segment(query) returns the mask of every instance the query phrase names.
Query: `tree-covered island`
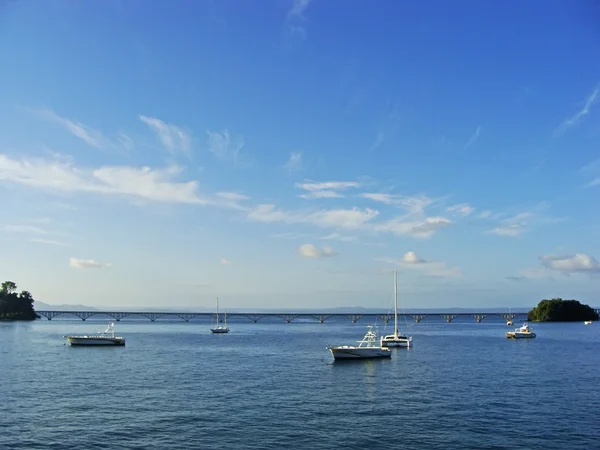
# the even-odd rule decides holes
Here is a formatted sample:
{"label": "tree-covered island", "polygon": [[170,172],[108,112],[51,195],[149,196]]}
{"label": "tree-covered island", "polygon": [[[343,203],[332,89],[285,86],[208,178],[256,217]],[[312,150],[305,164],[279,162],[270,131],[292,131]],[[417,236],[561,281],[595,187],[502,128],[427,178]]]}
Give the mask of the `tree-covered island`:
{"label": "tree-covered island", "polygon": [[582,304],[576,300],[564,300],[560,298],[555,298],[551,300],[545,299],[539,302],[538,305],[528,312],[528,320],[539,322],[559,322],[582,321],[595,321],[599,320],[599,316],[594,309],[587,305]]}
{"label": "tree-covered island", "polygon": [[34,320],[38,317],[34,310],[34,300],[30,292],[24,290],[19,295],[17,292],[17,285],[11,281],[5,281],[0,286],[0,320]]}

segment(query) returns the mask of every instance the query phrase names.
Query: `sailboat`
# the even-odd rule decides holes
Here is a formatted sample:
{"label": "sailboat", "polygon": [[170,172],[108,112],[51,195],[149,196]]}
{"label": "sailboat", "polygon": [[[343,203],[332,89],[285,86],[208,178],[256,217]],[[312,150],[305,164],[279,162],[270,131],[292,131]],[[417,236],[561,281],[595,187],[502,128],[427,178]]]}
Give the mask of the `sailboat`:
{"label": "sailboat", "polygon": [[513,325],[511,312],[511,308],[509,306],[509,315],[507,321],[507,326],[511,326]]}
{"label": "sailboat", "polygon": [[219,325],[219,301],[217,296],[217,303],[216,322],[217,324],[215,328],[211,328],[211,332],[214,333],[218,334],[227,333],[230,331],[227,327],[226,316],[226,311],[225,314],[224,326]]}
{"label": "sailboat", "polygon": [[399,333],[398,326],[398,311],[397,288],[397,272],[398,271],[394,270],[394,308],[395,312],[394,317],[394,334],[387,335],[381,337],[380,341],[381,347],[402,347],[409,348],[411,344],[412,337],[408,337],[403,335]]}

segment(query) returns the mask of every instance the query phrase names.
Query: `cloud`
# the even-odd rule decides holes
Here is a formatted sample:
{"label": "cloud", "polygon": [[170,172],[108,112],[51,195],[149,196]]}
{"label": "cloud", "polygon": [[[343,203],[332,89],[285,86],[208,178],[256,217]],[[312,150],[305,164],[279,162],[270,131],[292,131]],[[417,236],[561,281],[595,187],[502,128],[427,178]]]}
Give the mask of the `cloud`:
{"label": "cloud", "polygon": [[274,235],[274,237],[282,239],[287,239],[294,240],[306,237],[309,236],[305,233],[291,232],[284,232],[286,233],[281,233]]}
{"label": "cloud", "polygon": [[207,143],[208,143],[209,150],[218,160],[237,162],[240,150],[242,149],[245,143],[242,136],[233,141],[230,138],[228,130],[224,130],[222,133],[207,131],[208,137]]}
{"label": "cloud", "polygon": [[70,259],[70,267],[78,269],[96,269],[107,268],[112,265],[109,263],[104,263],[96,261],[92,259],[80,259],[72,257]]}
{"label": "cloud", "polygon": [[307,36],[306,28],[302,25],[306,20],[304,13],[311,2],[311,0],[294,0],[291,9],[287,12],[286,21],[288,32],[291,36],[296,38],[300,41],[304,41]]}
{"label": "cloud", "polygon": [[292,223],[302,223],[311,224],[320,227],[325,227],[351,229],[356,229],[360,228],[377,216],[379,212],[375,210],[369,209],[362,210],[358,208],[330,210],[297,212],[289,212],[278,209],[272,204],[261,204],[251,210],[248,215],[249,220],[271,223],[277,222]]}
{"label": "cloud", "polygon": [[160,169],[153,169],[149,167],[106,166],[95,169],[79,168],[68,162],[29,158],[13,159],[6,155],[0,154],[0,181],[10,182],[48,191],[61,192],[83,192],[124,197],[134,200],[144,200],[158,202],[221,206],[235,208],[241,208],[231,198],[227,199],[221,196],[199,195],[197,181],[180,182],[175,180],[183,170],[175,165]]}
{"label": "cloud", "polygon": [[123,133],[119,133],[119,137],[115,142],[105,136],[99,131],[92,128],[81,123],[62,117],[49,109],[41,109],[39,110],[33,110],[35,114],[44,119],[55,123],[61,126],[73,135],[92,147],[103,150],[113,150],[121,148],[129,148],[133,145],[131,139]]}
{"label": "cloud", "polygon": [[233,192],[219,192],[215,194],[216,196],[224,199],[231,200],[235,202],[247,200],[249,199],[249,197],[245,195]]}
{"label": "cloud", "polygon": [[467,216],[474,212],[475,208],[472,207],[466,203],[461,203],[463,204],[458,204],[451,206],[447,208],[447,211],[451,212],[455,212],[463,216]]}
{"label": "cloud", "polygon": [[429,217],[417,220],[408,220],[404,217],[398,217],[375,225],[374,229],[378,231],[388,231],[400,236],[411,236],[417,238],[427,238],[431,236],[436,232],[453,224],[452,221],[443,217]]}
{"label": "cloud", "polygon": [[492,214],[493,212],[490,210],[485,210],[481,212],[477,215],[478,218],[483,219],[489,218]]}
{"label": "cloud", "polygon": [[372,152],[376,150],[383,144],[384,140],[385,137],[383,132],[379,132],[376,137],[375,139],[369,147],[368,152]]}
{"label": "cloud", "polygon": [[338,181],[332,181],[328,182],[312,182],[296,183],[295,186],[308,192],[298,196],[306,199],[315,198],[339,198],[345,196],[338,192],[352,188],[356,188],[360,186],[360,183],[356,182]]}
{"label": "cloud", "polygon": [[329,257],[337,255],[332,248],[326,246],[321,249],[319,249],[315,246],[311,244],[304,244],[299,247],[298,251],[301,256],[307,258],[318,258]]}
{"label": "cloud", "polygon": [[335,232],[328,235],[321,237],[320,238],[320,239],[325,240],[331,240],[335,239],[346,242],[354,241],[358,240],[356,236],[348,236],[340,235],[339,233]]}
{"label": "cloud", "polygon": [[225,258],[221,258],[219,262],[223,265],[231,265],[234,263],[230,260]]}
{"label": "cloud", "polygon": [[381,193],[362,193],[357,196],[385,204],[398,206],[406,209],[408,213],[413,214],[421,213],[435,201],[424,195],[409,196],[401,195],[396,195]]}
{"label": "cloud", "polygon": [[555,137],[559,136],[565,132],[570,128],[574,126],[584,117],[590,113],[592,107],[600,98],[600,88],[596,88],[591,94],[585,101],[583,108],[571,117],[566,119],[558,126],[554,132]]}
{"label": "cloud", "polygon": [[486,232],[488,234],[494,234],[502,236],[518,237],[527,232],[542,224],[555,223],[564,219],[559,218],[549,217],[542,214],[539,211],[547,209],[548,205],[545,203],[541,203],[531,210],[518,213],[512,216],[502,219],[500,225]]}
{"label": "cloud", "polygon": [[478,126],[474,133],[471,136],[464,145],[463,148],[466,149],[472,146],[472,145],[476,143],[479,138],[481,130],[481,126]]}
{"label": "cloud", "polygon": [[28,240],[31,242],[38,243],[47,245],[60,246],[68,246],[68,244],[58,241],[47,239],[33,238]]}
{"label": "cloud", "polygon": [[431,261],[418,257],[414,252],[410,251],[405,253],[401,259],[397,259],[386,257],[376,258],[376,260],[397,266],[404,270],[412,270],[425,276],[434,277],[454,278],[462,276],[461,270],[456,267],[450,267],[445,263],[438,261]]}
{"label": "cloud", "polygon": [[168,124],[156,118],[140,115],[140,120],[147,124],[157,135],[165,149],[170,153],[174,155],[182,152],[185,156],[190,156],[191,148],[191,135],[181,128],[174,125]]}
{"label": "cloud", "polygon": [[525,224],[509,224],[509,225],[497,227],[489,231],[490,234],[495,234],[501,236],[507,236],[516,237],[520,235],[527,230]]}
{"label": "cloud", "polygon": [[296,152],[292,152],[290,155],[289,159],[287,161],[283,166],[283,168],[289,171],[294,171],[301,170],[303,165],[302,158],[302,153],[300,152],[294,153]]}
{"label": "cloud", "polygon": [[2,229],[3,231],[8,232],[20,233],[33,234],[41,235],[48,234],[45,230],[38,227],[27,225],[5,225]]}
{"label": "cloud", "polygon": [[600,177],[594,179],[585,186],[590,187],[600,186]]}
{"label": "cloud", "polygon": [[592,256],[584,254],[574,254],[576,255],[560,256],[548,255],[540,257],[540,261],[543,266],[551,270],[557,271],[566,275],[578,273],[589,274],[600,274],[600,263]]}

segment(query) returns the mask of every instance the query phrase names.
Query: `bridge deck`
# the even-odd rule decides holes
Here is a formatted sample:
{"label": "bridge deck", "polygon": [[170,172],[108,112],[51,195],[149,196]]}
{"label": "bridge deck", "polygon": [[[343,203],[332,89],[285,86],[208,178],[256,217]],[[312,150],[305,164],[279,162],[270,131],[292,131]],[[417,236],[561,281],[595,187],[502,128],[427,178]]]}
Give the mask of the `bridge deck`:
{"label": "bridge deck", "polygon": [[[197,317],[203,317],[216,318],[216,314],[211,312],[166,312],[150,311],[146,312],[140,311],[99,311],[95,310],[81,311],[38,310],[37,314],[50,320],[55,317],[69,315],[78,317],[84,321],[92,316],[107,316],[119,321],[127,317],[144,317],[153,322],[160,318],[179,318],[187,322]],[[354,323],[364,318],[379,319],[387,323],[395,317],[392,313],[351,313],[303,312],[299,313],[289,312],[229,312],[227,318],[243,318],[256,323],[261,319],[267,317],[277,317],[289,324],[296,319],[311,319],[321,323],[331,318],[345,318],[350,320]],[[434,316],[440,317],[448,323],[459,317],[473,317],[478,323],[488,317],[498,317],[508,321],[528,313],[518,312],[459,312],[455,313],[447,312],[411,312],[398,314],[400,318],[409,318],[418,323],[426,318]]]}

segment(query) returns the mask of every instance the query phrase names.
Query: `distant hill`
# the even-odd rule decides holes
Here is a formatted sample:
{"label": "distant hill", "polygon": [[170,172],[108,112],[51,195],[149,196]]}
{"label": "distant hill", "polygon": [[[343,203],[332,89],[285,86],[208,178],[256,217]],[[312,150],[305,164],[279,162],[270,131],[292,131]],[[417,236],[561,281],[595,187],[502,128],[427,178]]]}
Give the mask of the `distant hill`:
{"label": "distant hill", "polygon": [[66,304],[54,305],[35,300],[34,307],[37,310],[41,310],[64,311],[94,311],[98,309],[89,306],[81,305],[72,305]]}

